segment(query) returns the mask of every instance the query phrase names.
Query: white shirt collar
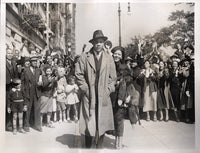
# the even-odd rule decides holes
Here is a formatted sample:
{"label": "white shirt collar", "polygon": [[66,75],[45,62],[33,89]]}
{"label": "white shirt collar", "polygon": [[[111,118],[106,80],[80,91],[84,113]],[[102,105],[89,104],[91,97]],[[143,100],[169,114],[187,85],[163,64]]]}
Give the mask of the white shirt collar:
{"label": "white shirt collar", "polygon": [[98,60],[99,60],[103,52],[103,49],[98,55],[96,51],[94,51],[94,54]]}
{"label": "white shirt collar", "polygon": [[19,91],[21,91],[21,89],[12,88],[13,93],[14,92]]}

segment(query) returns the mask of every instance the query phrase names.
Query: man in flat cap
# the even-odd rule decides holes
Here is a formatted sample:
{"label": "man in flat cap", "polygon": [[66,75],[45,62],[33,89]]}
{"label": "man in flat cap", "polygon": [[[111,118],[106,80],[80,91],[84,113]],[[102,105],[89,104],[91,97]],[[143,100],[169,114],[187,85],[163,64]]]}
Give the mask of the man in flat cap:
{"label": "man in flat cap", "polygon": [[24,127],[25,127],[25,131],[29,132],[30,122],[30,117],[32,108],[34,110],[33,114],[34,118],[34,128],[39,131],[42,131],[40,119],[40,103],[39,99],[41,95],[41,92],[40,87],[42,84],[43,83],[39,81],[39,78],[42,73],[40,69],[38,68],[37,67],[37,63],[38,57],[34,56],[30,58],[31,64],[31,66],[29,67],[25,67],[21,78],[24,89],[25,100],[27,101],[27,105],[28,109],[26,113]]}
{"label": "man in flat cap", "polygon": [[112,106],[110,98],[110,93],[115,90],[116,72],[114,62],[112,57],[108,51],[104,47],[104,42],[108,39],[103,34],[101,30],[96,30],[93,35],[93,39],[89,41],[93,46],[87,53],[83,53],[79,59],[79,60],[75,67],[75,75],[77,79],[77,83],[82,91],[82,99],[80,113],[80,133],[85,135],[86,148],[90,148],[95,145],[95,148],[102,148],[103,141],[105,132],[110,130],[114,130],[114,126]]}

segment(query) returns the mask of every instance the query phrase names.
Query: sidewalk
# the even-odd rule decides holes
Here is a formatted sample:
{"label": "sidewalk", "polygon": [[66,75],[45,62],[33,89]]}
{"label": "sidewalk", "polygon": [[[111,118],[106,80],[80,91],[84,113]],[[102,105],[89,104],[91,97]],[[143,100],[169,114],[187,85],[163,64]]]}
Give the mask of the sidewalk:
{"label": "sidewalk", "polygon": [[[178,123],[173,121],[165,122],[152,122],[154,121],[147,122],[143,120],[141,121],[142,125],[136,125],[133,130],[128,120],[125,120],[124,138],[123,140],[124,148],[117,152],[152,152],[166,152],[182,152],[190,153],[194,152],[195,144],[195,125],[193,124]],[[74,152],[81,151],[76,148],[83,148],[80,143],[85,141],[80,135],[78,131],[79,125],[73,122],[71,123],[66,123],[55,123],[55,128],[51,128],[43,127],[43,132],[39,132],[32,129],[29,133],[25,134],[17,133],[17,135],[14,135],[10,132],[6,132],[4,136],[3,153],[40,153],[53,152],[51,153]],[[114,136],[110,135],[106,135],[104,142],[104,152],[116,151],[118,150],[114,150]],[[82,149],[81,152],[95,152],[91,150]],[[96,150],[97,152],[101,152],[103,150]]]}

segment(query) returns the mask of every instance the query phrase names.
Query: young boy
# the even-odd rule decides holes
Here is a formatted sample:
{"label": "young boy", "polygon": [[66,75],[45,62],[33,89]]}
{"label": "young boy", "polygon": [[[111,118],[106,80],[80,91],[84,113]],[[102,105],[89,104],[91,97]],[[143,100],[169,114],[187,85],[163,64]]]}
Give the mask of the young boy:
{"label": "young boy", "polygon": [[25,133],[25,131],[23,129],[23,111],[27,111],[27,106],[24,99],[24,94],[21,85],[21,80],[16,78],[17,79],[13,79],[13,87],[10,91],[8,97],[8,113],[11,113],[12,110],[13,114],[13,134],[16,135],[17,133],[17,116],[19,120],[19,132],[21,133]]}

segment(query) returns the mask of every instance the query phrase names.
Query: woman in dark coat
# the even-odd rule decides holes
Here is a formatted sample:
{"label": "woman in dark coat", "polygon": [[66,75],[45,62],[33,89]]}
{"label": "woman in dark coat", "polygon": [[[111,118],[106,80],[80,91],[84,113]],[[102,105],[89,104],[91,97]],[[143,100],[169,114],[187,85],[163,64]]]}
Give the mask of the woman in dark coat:
{"label": "woman in dark coat", "polygon": [[190,113],[193,108],[194,90],[194,75],[192,71],[192,66],[190,66],[190,59],[186,59],[182,60],[181,68],[179,72],[180,73],[181,87],[180,99],[181,111],[184,111],[185,113],[185,117],[184,121],[187,123],[189,123],[192,118],[189,115],[189,111]]}
{"label": "woman in dark coat", "polygon": [[[114,47],[111,51],[113,54],[113,58],[115,63],[117,75],[117,81],[115,87],[115,92],[111,93],[111,100],[113,105],[114,113],[115,134],[115,145],[116,149],[120,149],[122,146],[122,139],[124,128],[124,109],[123,104],[125,97],[126,84],[124,80],[123,79],[123,70],[126,66],[124,63],[124,53],[125,49],[123,47],[117,46],[118,47]],[[118,91],[120,90],[121,92]]]}
{"label": "woman in dark coat", "polygon": [[[172,64],[172,68],[169,72],[170,89],[171,95],[173,102],[174,106],[172,106],[172,109],[174,109],[174,111],[178,112],[180,116],[180,98],[181,84],[180,80],[179,67],[178,68],[179,64],[178,61],[173,61]],[[179,118],[176,114],[176,121],[179,122]]]}
{"label": "woman in dark coat", "polygon": [[163,114],[162,110],[165,110],[166,118],[165,116],[165,121],[168,121],[169,118],[168,113],[168,109],[166,99],[164,92],[166,87],[166,83],[168,82],[166,82],[168,77],[165,71],[166,71],[165,64],[163,61],[160,61],[159,65],[159,69],[157,81],[158,90],[157,91],[158,95],[157,93],[157,103],[160,116],[160,119],[158,120],[162,121],[163,119]]}

